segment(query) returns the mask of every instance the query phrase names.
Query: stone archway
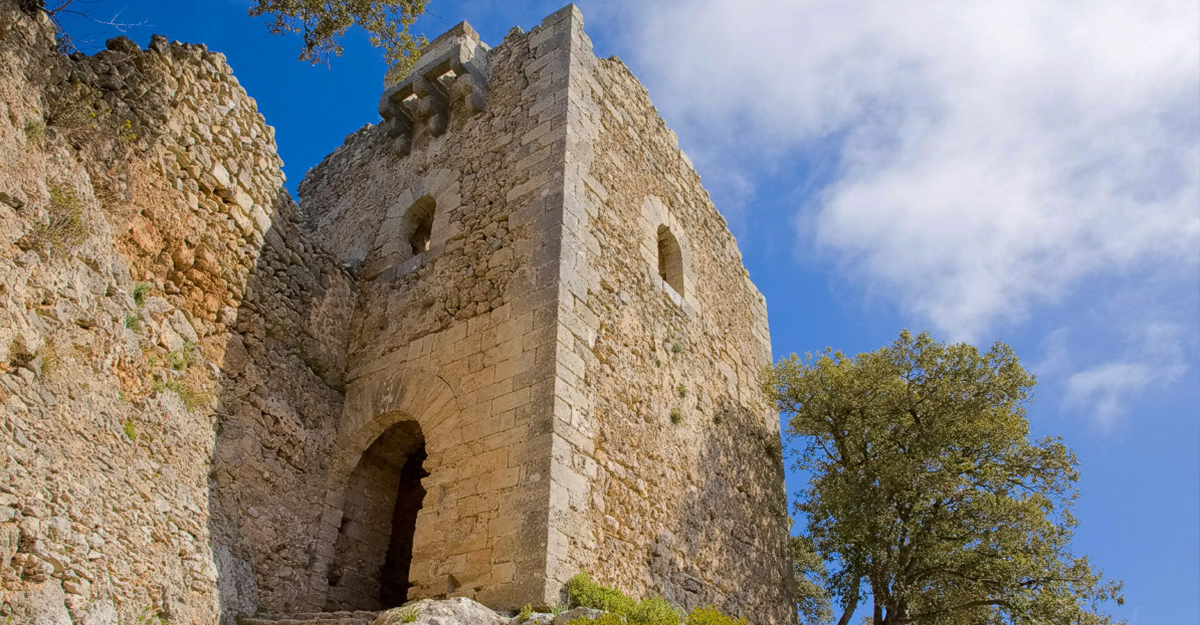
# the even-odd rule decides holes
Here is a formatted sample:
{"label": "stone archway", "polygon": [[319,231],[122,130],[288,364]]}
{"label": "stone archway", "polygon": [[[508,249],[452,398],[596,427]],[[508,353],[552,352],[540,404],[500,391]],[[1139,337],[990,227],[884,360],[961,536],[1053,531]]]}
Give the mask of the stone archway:
{"label": "stone archway", "polygon": [[347,484],[333,562],[328,579],[330,588],[325,607],[331,610],[371,610],[398,606],[406,602],[417,518],[426,494],[421,480],[429,475],[423,466],[427,457],[424,436],[417,421],[402,421],[393,425],[377,438],[362,455]]}
{"label": "stone archway", "polygon": [[440,468],[446,447],[453,444],[459,409],[453,391],[439,376],[423,370],[383,368],[363,375],[351,383],[335,443],[325,507],[317,540],[317,558],[312,571],[312,608],[318,610],[375,610],[405,603],[409,589],[430,574],[431,554],[439,553],[440,533],[435,527],[442,502],[440,480],[444,473]]}

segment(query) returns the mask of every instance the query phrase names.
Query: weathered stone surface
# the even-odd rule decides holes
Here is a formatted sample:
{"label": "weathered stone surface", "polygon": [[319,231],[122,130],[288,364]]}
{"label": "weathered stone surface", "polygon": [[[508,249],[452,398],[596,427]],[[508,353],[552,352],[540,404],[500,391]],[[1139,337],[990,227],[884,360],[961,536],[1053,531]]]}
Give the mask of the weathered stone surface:
{"label": "weathered stone surface", "polygon": [[408,606],[387,611],[380,614],[371,625],[400,625],[405,622],[406,614],[415,609],[417,615],[413,625],[502,625],[508,622],[508,618],[473,600],[463,597],[459,597],[446,600],[425,600],[414,602]]}
{"label": "weathered stone surface", "polygon": [[[45,612],[96,625],[152,618],[207,624],[260,613],[304,615],[312,622],[355,624],[407,599],[465,596],[500,610],[557,605],[564,582],[581,569],[638,597],[658,592],[683,607],[712,604],[761,624],[791,621],[778,422],[754,381],[770,358],[765,303],[744,272],[735,241],[640,85],[619,61],[594,58],[577,9],[569,6],[491,49],[465,24],[437,39],[417,72],[383,97],[385,124],[361,128],[304,179],[299,206],[288,197],[271,130],[220,54],[155,36],[146,52],[121,37],[95,56],[62,57],[53,51],[53,26],[0,0],[0,445],[0,618],[26,609],[35,588]],[[465,598],[427,604],[429,623],[509,621]],[[44,235],[65,214],[81,227],[65,239]]]}
{"label": "weathered stone surface", "polygon": [[574,620],[582,618],[593,619],[597,618],[604,613],[599,610],[588,608],[584,608],[580,607],[565,611],[561,613],[553,619],[553,625],[566,625]]}
{"label": "weathered stone surface", "polygon": [[7,612],[6,616],[15,622],[42,625],[72,625],[71,616],[65,605],[66,596],[60,583],[56,580],[30,585],[21,590],[6,590],[4,594],[4,605]]}

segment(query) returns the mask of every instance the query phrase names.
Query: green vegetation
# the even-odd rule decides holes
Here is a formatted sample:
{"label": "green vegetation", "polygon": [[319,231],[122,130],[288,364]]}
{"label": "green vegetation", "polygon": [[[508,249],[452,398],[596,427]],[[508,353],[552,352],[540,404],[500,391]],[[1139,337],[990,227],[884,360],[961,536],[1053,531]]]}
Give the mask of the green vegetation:
{"label": "green vegetation", "polygon": [[37,223],[22,237],[18,243],[22,249],[33,249],[43,253],[63,257],[84,242],[87,233],[82,203],[73,187],[48,180],[50,203],[48,207],[49,218],[46,223]]}
{"label": "green vegetation", "polygon": [[419,605],[414,604],[412,605],[404,606],[401,611],[400,615],[402,623],[412,623],[419,619],[421,610]]}
{"label": "green vegetation", "polygon": [[177,371],[181,371],[185,370],[192,364],[194,357],[194,344],[186,340],[180,350],[169,352],[167,355],[167,363],[170,368]]}
{"label": "green vegetation", "polygon": [[125,316],[125,327],[136,333],[140,332],[141,322],[140,316],[134,313],[127,313]]}
{"label": "green vegetation", "polygon": [[806,536],[791,536],[789,541],[796,591],[796,602],[800,623],[806,624],[828,623],[832,618],[832,598],[828,592],[829,580],[826,566],[810,538]]}
{"label": "green vegetation", "polygon": [[680,620],[680,613],[662,597],[655,595],[637,603],[637,605],[624,615],[627,623],[634,625],[677,625]]}
{"label": "green vegetation", "polygon": [[136,442],[137,438],[137,433],[135,425],[132,420],[126,420],[123,425],[122,429],[124,434],[130,442]]}
{"label": "green vegetation", "polygon": [[670,346],[671,352],[675,354],[681,354],[684,350],[684,346],[682,342],[678,341],[673,341]]}
{"label": "green vegetation", "polygon": [[711,606],[707,607],[697,607],[684,618],[684,625],[748,625],[747,619],[743,618],[735,618],[723,614]]}
{"label": "green vegetation", "polygon": [[208,402],[210,398],[207,394],[197,390],[190,385],[183,381],[171,379],[165,379],[155,374],[151,387],[151,391],[157,393],[168,391],[175,393],[180,399],[187,410],[191,412]]}
{"label": "green vegetation", "polygon": [[46,127],[44,122],[39,119],[31,119],[24,124],[24,132],[27,142],[39,150],[44,147]]}
{"label": "green vegetation", "polygon": [[135,304],[139,307],[144,306],[146,297],[150,291],[150,285],[146,283],[137,283],[134,288],[132,294]]}
{"label": "green vegetation", "polygon": [[37,352],[42,357],[39,373],[42,378],[49,378],[54,376],[61,364],[61,357],[57,343],[53,337],[48,337],[43,345]]}
{"label": "green vegetation", "polygon": [[168,620],[154,609],[153,606],[147,606],[138,617],[138,623],[146,625],[170,625]]}
{"label": "green vegetation", "polygon": [[429,0],[344,0],[333,2],[326,0],[256,0],[248,12],[255,17],[268,15],[273,18],[268,28],[275,34],[295,33],[302,35],[304,47],[299,59],[315,63],[327,63],[332,56],[340,56],[343,48],[339,40],[348,28],[357,25],[367,32],[372,44],[383,49],[386,61],[395,67],[388,75],[405,75],[418,58],[420,48],[427,43],[425,36],[414,36],[409,29],[426,8]]}
{"label": "green vegetation", "polygon": [[681,424],[684,420],[684,416],[681,410],[677,408],[673,408],[670,413],[670,419],[673,424],[677,425]]}
{"label": "green vegetation", "polygon": [[127,144],[133,143],[137,139],[137,135],[133,130],[132,120],[126,119],[115,129],[116,138],[122,143]]}
{"label": "green vegetation", "polygon": [[98,126],[99,118],[97,107],[106,108],[101,91],[83,82],[77,78],[72,78],[70,82],[58,97],[48,99],[47,103],[46,120],[47,124],[68,133],[95,130]]}
{"label": "green vegetation", "polygon": [[528,620],[532,616],[533,612],[532,605],[527,603],[522,608],[517,616],[518,622],[523,623]]}
{"label": "green vegetation", "polygon": [[688,388],[684,384],[679,384],[677,388],[677,394],[680,399],[684,399],[688,396],[689,392]]}
{"label": "green vegetation", "polygon": [[603,586],[591,580],[586,573],[579,573],[566,583],[569,608],[584,607],[601,610],[608,613],[592,621],[586,618],[573,619],[568,625],[585,625],[590,622],[599,625],[679,625],[682,615],[661,596],[654,596],[640,602],[636,601],[616,589]]}
{"label": "green vegetation", "polygon": [[636,605],[635,601],[618,590],[603,586],[591,580],[587,573],[579,573],[570,579],[565,586],[569,608],[584,607],[610,612],[622,614],[629,612]]}
{"label": "green vegetation", "polygon": [[[1069,548],[1075,521],[1072,512],[1079,477],[1075,455],[1055,437],[1031,442],[1024,408],[1035,382],[1008,346],[998,342],[984,354],[972,345],[936,343],[926,334],[914,337],[906,331],[891,345],[850,358],[836,351],[779,360],[763,386],[789,420],[788,435],[798,442],[795,467],[812,475],[795,508],[807,520],[804,536],[821,562],[830,566],[825,589],[839,598],[843,625],[869,593],[873,624],[1034,623],[1060,625],[1100,625],[1118,622],[1102,611],[1111,604],[1123,605],[1122,583],[1104,579],[1085,557],[1076,557]],[[814,559],[802,567],[811,571]]]}

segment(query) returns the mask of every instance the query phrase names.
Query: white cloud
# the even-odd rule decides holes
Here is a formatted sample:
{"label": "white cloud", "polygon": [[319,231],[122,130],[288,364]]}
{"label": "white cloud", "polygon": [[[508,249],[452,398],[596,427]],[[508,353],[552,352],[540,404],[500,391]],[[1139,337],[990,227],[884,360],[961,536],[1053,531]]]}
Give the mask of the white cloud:
{"label": "white cloud", "polygon": [[833,141],[839,172],[802,218],[806,234],[864,289],[882,293],[955,338],[977,339],[1000,323],[1020,321],[1036,305],[1061,299],[1090,277],[1106,278],[1149,270],[1178,272],[1187,286],[1195,283],[1200,220],[1200,6],[1193,0],[1128,0],[968,2],[963,0],[895,2],[836,0],[668,0],[628,4],[627,22],[636,67],[670,121],[697,143],[722,166],[750,168]]}
{"label": "white cloud", "polygon": [[1130,353],[1119,361],[1104,363],[1073,374],[1066,381],[1064,404],[1069,410],[1086,415],[1105,432],[1111,432],[1127,416],[1130,402],[1137,396],[1152,388],[1164,387],[1178,380],[1187,370],[1181,345],[1182,331],[1176,326],[1165,324],[1150,324],[1130,341]]}

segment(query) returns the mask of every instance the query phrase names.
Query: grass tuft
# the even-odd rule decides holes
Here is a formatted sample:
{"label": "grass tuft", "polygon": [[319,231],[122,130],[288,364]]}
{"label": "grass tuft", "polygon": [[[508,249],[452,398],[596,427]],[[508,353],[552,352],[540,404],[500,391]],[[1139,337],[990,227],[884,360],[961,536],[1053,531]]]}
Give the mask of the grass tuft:
{"label": "grass tuft", "polygon": [[421,612],[420,606],[416,604],[405,607],[400,614],[402,623],[412,623],[419,619]]}
{"label": "grass tuft", "polygon": [[146,283],[137,283],[134,288],[132,294],[135,304],[139,307],[144,306],[146,298],[150,291],[150,285]]}
{"label": "grass tuft", "polygon": [[44,146],[46,134],[46,127],[44,122],[39,119],[31,119],[24,124],[24,132],[27,142],[40,151]]}
{"label": "grass tuft", "polygon": [[33,249],[46,254],[64,257],[84,242],[87,234],[83,211],[83,205],[74,188],[68,185],[49,181],[50,203],[48,208],[49,218],[46,223],[38,223],[17,242],[22,249]]}

